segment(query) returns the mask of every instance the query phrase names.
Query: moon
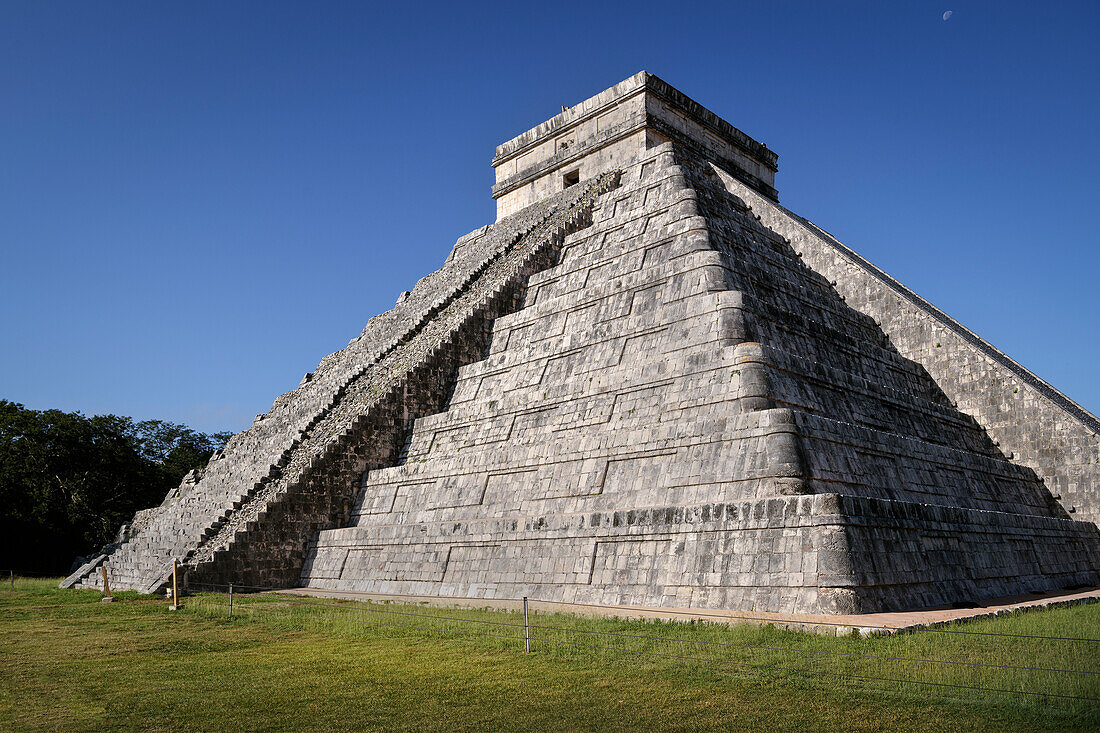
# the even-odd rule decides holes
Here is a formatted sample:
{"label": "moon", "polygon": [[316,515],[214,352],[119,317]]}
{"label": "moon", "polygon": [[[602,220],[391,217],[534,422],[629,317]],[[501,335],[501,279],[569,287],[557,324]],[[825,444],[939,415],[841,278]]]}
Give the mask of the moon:
{"label": "moon", "polygon": [[952,16],[953,15],[953,11],[952,10],[948,10],[942,14],[942,19],[945,21],[949,20]]}

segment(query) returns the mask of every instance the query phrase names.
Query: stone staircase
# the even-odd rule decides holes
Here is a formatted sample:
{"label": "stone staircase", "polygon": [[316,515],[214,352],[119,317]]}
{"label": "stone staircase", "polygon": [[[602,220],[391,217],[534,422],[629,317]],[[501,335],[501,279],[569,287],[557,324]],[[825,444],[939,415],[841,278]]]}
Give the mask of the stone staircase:
{"label": "stone staircase", "polygon": [[182,561],[186,579],[195,583],[228,579],[265,585],[294,583],[299,575],[305,545],[319,529],[335,527],[347,516],[365,469],[395,463],[411,419],[444,409],[457,366],[481,359],[487,347],[492,319],[518,307],[528,275],[552,265],[565,234],[587,224],[597,197],[617,185],[618,173],[611,171],[488,227],[475,242],[460,240],[444,268],[423,279],[388,313],[370,320],[362,335],[344,350],[327,358],[295,391],[284,396],[248,430],[234,437],[199,475],[191,475],[156,508],[140,512],[113,543],[62,583],[62,587],[99,587],[99,565],[107,563],[113,586],[155,593],[170,581],[172,558]]}

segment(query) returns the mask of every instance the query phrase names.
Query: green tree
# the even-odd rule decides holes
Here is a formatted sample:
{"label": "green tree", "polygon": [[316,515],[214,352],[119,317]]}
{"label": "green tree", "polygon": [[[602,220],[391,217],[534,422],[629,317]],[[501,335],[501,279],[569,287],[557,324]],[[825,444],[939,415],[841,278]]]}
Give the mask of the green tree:
{"label": "green tree", "polygon": [[133,426],[132,433],[143,457],[161,466],[169,478],[179,476],[171,486],[178,485],[179,481],[188,471],[205,466],[213,451],[223,446],[232,433],[226,432],[206,434],[195,431],[183,425],[157,420],[150,420],[137,423]]}
{"label": "green tree", "polygon": [[177,424],[155,420],[135,423],[131,418],[113,415],[87,416],[55,410],[36,411],[6,400],[0,400],[0,567],[30,572],[65,573],[76,556],[89,554],[113,539],[120,525],[131,518],[137,510],[158,504],[170,488],[177,486],[186,472],[205,465],[212,451],[224,444],[229,434],[206,435]]}

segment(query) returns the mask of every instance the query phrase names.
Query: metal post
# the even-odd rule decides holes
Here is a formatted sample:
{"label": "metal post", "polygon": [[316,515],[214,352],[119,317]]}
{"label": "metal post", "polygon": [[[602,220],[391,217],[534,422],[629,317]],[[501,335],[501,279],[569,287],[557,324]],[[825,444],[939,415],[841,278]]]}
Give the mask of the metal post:
{"label": "metal post", "polygon": [[11,586],[12,590],[15,590],[15,584],[14,571],[8,571],[10,572],[10,576]]}
{"label": "metal post", "polygon": [[178,579],[178,561],[174,558],[172,562],[172,592],[173,602],[169,609],[170,610],[179,610]]}
{"label": "metal post", "polygon": [[111,595],[109,584],[106,562],[100,566],[100,568],[103,580],[103,587],[104,597],[100,598],[102,603],[107,603],[115,601]]}
{"label": "metal post", "polygon": [[524,631],[525,653],[530,653],[529,623],[528,622],[528,597],[524,596],[523,599],[524,625]]}
{"label": "metal post", "polygon": [[231,619],[233,610],[233,585],[232,583],[229,584],[228,601],[228,615]]}

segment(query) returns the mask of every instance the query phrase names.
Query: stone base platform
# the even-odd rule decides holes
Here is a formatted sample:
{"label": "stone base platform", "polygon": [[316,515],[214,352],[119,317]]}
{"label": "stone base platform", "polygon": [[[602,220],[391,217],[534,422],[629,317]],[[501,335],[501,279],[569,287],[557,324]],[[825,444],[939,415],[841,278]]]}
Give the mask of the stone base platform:
{"label": "stone base platform", "polygon": [[525,596],[563,603],[646,608],[739,609],[747,613],[862,614],[935,607],[941,604],[1100,584],[1100,543],[1095,525],[1064,519],[821,493],[687,506],[382,525],[324,531],[308,553],[300,587],[414,596],[517,598]]}

